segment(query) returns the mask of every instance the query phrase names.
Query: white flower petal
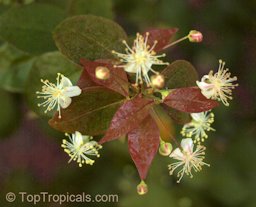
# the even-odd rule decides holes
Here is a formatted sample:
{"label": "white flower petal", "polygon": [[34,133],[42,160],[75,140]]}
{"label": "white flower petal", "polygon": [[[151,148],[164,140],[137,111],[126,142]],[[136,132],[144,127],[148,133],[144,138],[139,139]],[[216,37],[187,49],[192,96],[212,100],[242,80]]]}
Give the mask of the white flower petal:
{"label": "white flower petal", "polygon": [[81,133],[77,131],[76,131],[74,135],[74,144],[77,146],[79,146],[83,144],[83,137]]}
{"label": "white flower petal", "polygon": [[82,90],[77,86],[69,86],[71,87],[66,87],[63,92],[63,95],[68,97],[72,97],[79,96],[81,94]]}
{"label": "white flower petal", "polygon": [[137,69],[136,64],[132,63],[128,63],[125,67],[126,68],[124,68],[126,72],[132,73],[136,73],[137,71]]}
{"label": "white flower petal", "polygon": [[149,61],[150,62],[146,62],[144,68],[143,66],[144,70],[142,72],[144,73],[142,74],[147,74],[148,72],[149,71],[150,71],[153,63]]}
{"label": "white flower petal", "polygon": [[209,80],[209,75],[204,75],[201,80],[201,82],[204,82]]}
{"label": "white flower petal", "polygon": [[215,95],[216,93],[217,92],[213,89],[209,89],[207,90],[201,90],[201,92],[205,97],[209,99]]}
{"label": "white flower petal", "polygon": [[61,83],[60,84],[63,88],[72,86],[72,83],[67,77],[63,76],[62,75]]}
{"label": "white flower petal", "polygon": [[193,146],[194,148],[193,140],[190,138],[185,138],[187,139],[182,139],[181,144],[181,148],[182,146],[183,151],[191,153],[192,151],[193,153]]}
{"label": "white flower petal", "polygon": [[204,90],[209,88],[210,84],[204,82],[196,81],[196,83],[201,90]]}
{"label": "white flower petal", "polygon": [[176,148],[169,156],[169,157],[181,159],[183,158],[183,154],[180,149],[181,148]]}
{"label": "white flower petal", "polygon": [[59,99],[59,103],[61,107],[61,108],[65,109],[66,108],[70,105],[72,101],[70,97],[62,97]]}
{"label": "white flower petal", "polygon": [[198,122],[199,121],[200,121],[205,117],[204,112],[200,112],[202,113],[191,113],[191,115],[192,119]]}

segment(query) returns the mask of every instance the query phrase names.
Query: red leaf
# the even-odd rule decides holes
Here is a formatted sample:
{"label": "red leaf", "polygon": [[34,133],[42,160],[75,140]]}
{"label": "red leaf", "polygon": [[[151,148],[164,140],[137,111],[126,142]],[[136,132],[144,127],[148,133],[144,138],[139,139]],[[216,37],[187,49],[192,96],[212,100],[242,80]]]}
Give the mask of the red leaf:
{"label": "red leaf", "polygon": [[187,88],[182,88],[176,89],[173,91],[165,98],[164,103],[169,106],[180,111],[191,113],[197,113],[210,110],[211,109],[219,105],[216,101],[208,99],[204,96],[202,94],[200,89],[196,87],[189,87]]}
{"label": "red leaf", "polygon": [[83,89],[94,86],[98,86],[98,84],[97,84],[91,80],[91,79],[87,71],[85,70],[84,69],[81,75],[79,80],[78,81],[77,85],[82,89]]}
{"label": "red leaf", "polygon": [[159,144],[159,131],[153,119],[149,116],[144,119],[144,120],[140,125],[140,126],[132,131],[128,134],[128,145],[130,154],[136,166],[139,173],[141,179],[144,180],[146,177],[150,166],[153,159],[155,155],[158,150]]}
{"label": "red leaf", "polygon": [[[102,60],[93,62],[85,59],[80,59],[81,63],[84,67],[84,68],[87,72],[93,81],[98,84],[106,87],[121,94],[125,96],[128,96],[129,94],[129,90],[128,81],[126,73],[123,69],[119,68],[114,68],[113,65],[106,60],[107,61]],[[95,69],[99,66],[107,67],[108,68],[110,72],[110,76],[107,80],[103,80],[96,78],[95,73]]]}
{"label": "red leaf", "polygon": [[[151,46],[155,43],[153,42],[157,40],[158,42],[155,47],[154,50],[155,52],[160,51],[166,46],[170,43],[170,40],[178,30],[177,28],[172,28],[168,29],[152,29],[145,32],[149,32],[148,43]],[[145,37],[145,34],[144,35]]]}
{"label": "red leaf", "polygon": [[126,102],[118,109],[113,118],[111,122],[110,126],[105,135],[100,141],[100,144],[116,139],[126,134],[138,126],[149,113],[149,111],[154,102],[153,100],[142,98],[137,96],[133,99]]}

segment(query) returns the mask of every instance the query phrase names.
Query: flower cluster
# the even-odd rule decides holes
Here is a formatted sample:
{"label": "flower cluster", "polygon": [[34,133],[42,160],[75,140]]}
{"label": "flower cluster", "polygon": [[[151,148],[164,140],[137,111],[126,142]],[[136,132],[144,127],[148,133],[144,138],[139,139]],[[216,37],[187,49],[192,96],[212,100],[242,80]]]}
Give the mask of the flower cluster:
{"label": "flower cluster", "polygon": [[[41,106],[46,107],[45,113],[52,110],[56,107],[57,108],[58,116],[61,120],[61,108],[64,109],[68,107],[71,104],[72,100],[71,98],[80,95],[82,91],[78,86],[73,86],[70,80],[62,74],[58,73],[56,78],[57,82],[55,85],[47,80],[40,80],[44,84],[41,92],[35,92],[39,95],[37,97],[46,100],[42,103],[38,104],[39,108]],[[93,156],[100,157],[98,150],[103,147],[95,141],[91,141],[93,137],[84,135],[77,131],[71,135],[67,134],[65,135],[69,137],[69,140],[63,139],[62,146],[67,154],[71,157],[69,162],[73,160],[77,162],[81,168],[83,164],[89,164],[91,165],[95,162],[89,156]]]}
{"label": "flower cluster", "polygon": [[[206,147],[201,145],[201,144],[208,136],[205,131],[215,130],[211,126],[214,120],[214,114],[211,112],[202,112],[200,113],[192,113],[191,116],[192,120],[188,123],[183,126],[181,133],[184,137],[190,137],[182,139],[181,143],[179,147],[172,151],[172,146],[170,143],[166,143],[161,140],[161,143],[159,149],[159,153],[164,156],[169,155],[169,157],[177,161],[167,165],[170,172],[170,175],[172,175],[176,169],[179,169],[177,176],[179,178],[177,182],[179,183],[185,174],[190,176],[192,179],[193,175],[193,171],[197,172],[201,171],[204,165],[211,166],[204,162],[205,154]],[[194,144],[197,144],[195,150],[194,148]],[[194,137],[194,142],[193,140],[191,137]]]}
{"label": "flower cluster", "polygon": [[[209,165],[204,162],[203,161],[205,153],[205,147],[201,145],[201,141],[203,143],[208,136],[206,131],[214,131],[216,130],[210,126],[214,121],[214,113],[207,111],[205,112],[195,113],[191,113],[191,121],[183,126],[181,133],[187,139],[183,139],[181,143],[181,147],[174,150],[170,155],[171,158],[178,160],[178,161],[168,166],[171,174],[178,168],[181,167],[180,171],[178,173],[178,182],[180,182],[185,173],[191,177],[193,177],[192,170],[196,172],[200,171],[203,165]],[[213,74],[213,71],[210,71],[208,75],[204,75],[201,80],[196,82],[202,93],[207,99],[211,99],[221,101],[225,106],[229,106],[228,99],[232,100],[232,91],[238,84],[232,83],[237,80],[237,77],[230,78],[231,74],[228,71],[228,69],[224,69],[226,63],[221,60],[219,62],[219,67],[217,73]],[[195,151],[193,151],[194,146],[192,138],[194,139],[194,143],[198,144]]]}
{"label": "flower cluster", "polygon": [[[57,74],[57,84],[52,83],[47,80],[40,80],[43,84],[41,92],[37,92],[37,97],[44,100],[38,106],[46,107],[45,113],[56,108],[58,117],[54,116],[50,123],[53,127],[65,132],[74,132],[66,135],[69,139],[63,139],[61,146],[70,157],[69,162],[76,161],[81,168],[85,164],[93,165],[95,157],[99,157],[99,151],[105,142],[112,141],[121,137],[127,137],[130,154],[138,170],[141,181],[137,188],[137,192],[141,195],[147,193],[148,187],[145,181],[151,163],[157,152],[164,156],[168,156],[173,162],[167,166],[171,176],[177,171],[178,184],[185,175],[193,177],[193,173],[201,171],[204,166],[211,166],[204,161],[206,147],[200,144],[208,137],[207,132],[216,130],[211,126],[215,120],[212,109],[218,105],[219,100],[226,106],[230,105],[228,101],[232,99],[232,91],[238,84],[234,83],[238,77],[231,77],[231,73],[225,67],[225,62],[219,60],[219,67],[216,73],[212,71],[202,77],[201,81],[191,78],[193,80],[184,80],[194,68],[186,61],[178,61],[170,64],[161,60],[166,54],[157,55],[156,53],[187,39],[191,42],[197,43],[203,41],[203,36],[200,31],[192,30],[186,36],[173,42],[168,43],[177,30],[175,27],[171,29],[153,30],[142,35],[138,33],[131,47],[124,39],[123,43],[126,47],[125,53],[111,51],[118,60],[98,60],[93,62],[85,59],[79,60],[84,67],[78,86],[74,86],[68,78],[61,74]],[[190,119],[182,120],[184,125],[181,131],[182,138],[180,145],[174,136],[173,122],[175,118],[182,119],[182,111],[190,115]],[[88,135],[104,135],[99,142],[93,141],[93,137]],[[93,126],[98,125],[99,117],[103,123],[98,129],[90,131]],[[171,86],[177,77],[182,79],[177,81],[177,88]],[[114,115],[109,118],[109,111],[117,108]],[[152,68],[157,65],[166,67],[159,73],[160,67]],[[171,112],[176,113],[176,118],[171,116]],[[73,118],[73,109],[77,115]],[[70,105],[74,96],[74,104]],[[169,114],[165,113],[169,106]],[[168,141],[174,139],[174,144]],[[173,144],[177,145],[173,151]],[[93,98],[89,101],[91,93]],[[105,129],[106,124],[110,127]],[[78,110],[74,109],[78,105]]]}

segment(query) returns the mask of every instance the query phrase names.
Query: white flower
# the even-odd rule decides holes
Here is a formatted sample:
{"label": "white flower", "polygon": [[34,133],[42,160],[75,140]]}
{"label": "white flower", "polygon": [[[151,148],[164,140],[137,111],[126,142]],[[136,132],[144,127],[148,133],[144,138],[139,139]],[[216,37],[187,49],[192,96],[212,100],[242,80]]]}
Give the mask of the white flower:
{"label": "white flower", "polygon": [[214,121],[214,114],[209,112],[203,112],[199,113],[191,113],[192,121],[184,125],[181,131],[181,133],[183,136],[190,137],[194,136],[194,142],[198,142],[200,144],[201,140],[203,142],[208,136],[206,133],[206,131],[214,131],[216,130],[212,128],[211,125]]}
{"label": "white flower", "polygon": [[98,152],[98,150],[102,148],[101,144],[100,146],[96,141],[91,141],[92,137],[82,135],[80,132],[76,131],[75,133],[71,135],[67,134],[65,135],[69,137],[69,141],[63,138],[63,142],[61,146],[63,147],[65,152],[71,157],[69,161],[70,162],[73,160],[77,162],[80,168],[84,164],[88,164],[92,165],[95,161],[88,157],[89,156],[94,156],[98,157],[100,156]]}
{"label": "white flower", "polygon": [[228,69],[224,69],[225,64],[226,63],[221,60],[219,60],[219,68],[217,73],[213,74],[213,71],[210,71],[208,75],[204,75],[201,80],[201,82],[199,81],[196,82],[202,93],[206,98],[216,100],[222,101],[225,106],[229,106],[228,99],[232,100],[232,89],[239,85],[237,84],[233,84],[232,82],[236,81],[237,77],[235,76],[231,79],[231,74]]}
{"label": "white flower", "polygon": [[177,182],[179,183],[184,175],[184,174],[188,175],[192,178],[193,177],[192,172],[193,169],[196,172],[201,171],[203,165],[210,166],[210,165],[204,162],[203,163],[204,158],[205,152],[204,152],[206,148],[204,146],[198,145],[197,146],[195,151],[193,151],[194,145],[192,139],[188,138],[184,139],[182,139],[181,144],[181,149],[177,148],[171,153],[169,157],[170,157],[177,160],[176,162],[169,165],[168,166],[168,167],[170,171],[170,175],[172,175],[174,171],[178,168],[180,168],[180,169],[177,175],[179,179],[178,180]]}
{"label": "white flower", "polygon": [[59,113],[59,118],[61,118],[61,108],[65,109],[66,108],[70,105],[72,101],[71,98],[77,96],[81,95],[81,89],[77,86],[73,86],[70,80],[62,74],[58,73],[57,76],[57,81],[56,85],[52,83],[51,83],[47,80],[42,80],[40,81],[44,84],[42,87],[42,91],[40,92],[35,92],[40,95],[36,97],[41,98],[43,98],[45,101],[42,103],[38,104],[39,108],[40,106],[47,107],[45,112],[53,110],[56,106]]}
{"label": "white flower", "polygon": [[146,33],[145,39],[142,35],[138,34],[135,40],[132,48],[130,48],[126,42],[127,41],[123,41],[126,47],[126,54],[119,53],[115,51],[112,52],[117,55],[120,59],[120,61],[126,63],[123,65],[117,66],[115,67],[120,67],[124,68],[125,71],[131,73],[136,73],[136,83],[137,85],[139,81],[141,85],[143,81],[142,77],[143,75],[144,79],[148,86],[152,85],[151,84],[150,77],[149,79],[148,72],[150,71],[156,74],[158,74],[158,72],[157,72],[152,69],[152,65],[167,65],[170,63],[166,63],[158,59],[158,58],[166,56],[164,55],[166,54],[159,55],[155,55],[157,54],[153,51],[157,43],[157,41],[155,41],[151,48],[147,43],[148,39],[149,33]]}

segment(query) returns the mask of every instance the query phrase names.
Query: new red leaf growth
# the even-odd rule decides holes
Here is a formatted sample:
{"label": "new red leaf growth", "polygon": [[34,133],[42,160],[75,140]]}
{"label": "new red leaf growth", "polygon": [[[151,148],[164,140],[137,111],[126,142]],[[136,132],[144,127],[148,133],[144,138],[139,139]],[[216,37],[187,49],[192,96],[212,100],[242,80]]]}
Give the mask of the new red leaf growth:
{"label": "new red leaf growth", "polygon": [[189,87],[187,88],[181,88],[173,90],[164,100],[164,104],[168,105],[168,106],[178,110],[181,111],[191,113],[197,113],[207,111],[219,105],[216,101],[208,99],[204,96],[202,94],[200,89],[196,87]]}
{"label": "new red leaf growth", "polygon": [[99,85],[92,81],[87,71],[85,70],[84,69],[77,83],[78,86],[82,89],[89,88],[87,87],[99,86]]}
{"label": "new red leaf growth", "polygon": [[171,38],[175,35],[178,30],[177,28],[170,28],[168,29],[153,29],[146,31],[146,33],[144,35],[145,37],[147,32],[149,33],[148,40],[148,45],[153,46],[155,41],[157,41],[157,43],[154,49],[154,51],[158,52],[159,51],[163,50],[164,47],[170,43]]}
{"label": "new red leaf growth", "polygon": [[128,145],[130,154],[136,166],[139,173],[141,179],[144,180],[146,177],[150,166],[155,155],[158,150],[160,140],[159,137],[160,136],[158,128],[153,119],[149,116],[144,119],[144,120],[140,125],[140,126],[132,131],[128,134]]}
{"label": "new red leaf growth", "polygon": [[[97,62],[90,61],[85,59],[81,59],[81,63],[84,67],[91,79],[96,83],[112,90],[115,91],[124,96],[128,96],[129,92],[128,81],[126,73],[123,69],[119,68],[114,68],[114,67],[111,63],[103,62],[102,60]],[[99,67],[105,67],[109,70],[110,74],[109,73],[109,78],[105,79],[99,79],[96,75],[96,69]],[[82,76],[81,78],[85,78],[83,76],[88,74],[84,73]]]}
{"label": "new red leaf growth", "polygon": [[144,98],[137,96],[135,98],[125,102],[117,111],[114,116],[111,122],[110,126],[105,135],[100,141],[100,144],[116,139],[126,134],[135,128],[137,128],[149,113],[150,108],[151,108],[154,103],[154,101],[153,100]]}

